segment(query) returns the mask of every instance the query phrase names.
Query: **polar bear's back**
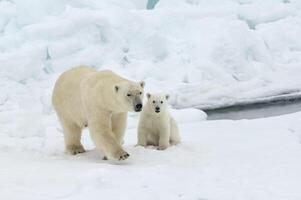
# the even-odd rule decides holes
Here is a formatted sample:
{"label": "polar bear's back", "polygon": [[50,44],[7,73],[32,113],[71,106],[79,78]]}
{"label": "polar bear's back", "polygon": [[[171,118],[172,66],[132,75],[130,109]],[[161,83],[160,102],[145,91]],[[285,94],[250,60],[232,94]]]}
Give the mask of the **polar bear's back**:
{"label": "polar bear's back", "polygon": [[60,118],[67,119],[72,121],[81,126],[86,123],[86,118],[87,112],[84,107],[83,101],[87,104],[91,105],[95,104],[96,100],[99,100],[100,96],[104,96],[108,99],[108,102],[113,102],[114,98],[113,93],[113,86],[118,83],[125,82],[130,82],[130,81],[121,77],[110,70],[106,70],[98,71],[90,67],[86,66],[81,66],[68,70],[61,75],[56,82],[54,88],[52,98],[52,102],[54,107]]}
{"label": "polar bear's back", "polygon": [[78,124],[82,124],[84,120],[84,116],[82,108],[80,105],[82,104],[80,94],[80,86],[81,82],[84,78],[90,74],[96,73],[97,71],[90,67],[84,66],[80,66],[69,70],[60,75],[60,76],[56,82],[53,90],[52,101],[54,108],[61,118],[67,118],[71,119]]}
{"label": "polar bear's back", "polygon": [[57,81],[56,81],[53,92],[52,101],[54,106],[63,102],[68,98],[74,98],[78,95],[81,81],[85,78],[88,74],[98,72],[94,69],[86,66],[79,66],[81,67],[77,67],[70,70],[68,70],[61,74]]}

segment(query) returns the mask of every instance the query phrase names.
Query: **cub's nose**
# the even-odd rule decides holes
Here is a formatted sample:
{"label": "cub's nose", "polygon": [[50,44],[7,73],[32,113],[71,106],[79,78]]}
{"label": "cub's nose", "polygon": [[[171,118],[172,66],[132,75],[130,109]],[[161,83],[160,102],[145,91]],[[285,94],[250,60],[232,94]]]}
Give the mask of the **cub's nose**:
{"label": "cub's nose", "polygon": [[155,112],[158,112],[156,113],[160,112],[160,107],[155,107]]}
{"label": "cub's nose", "polygon": [[136,104],[135,109],[135,111],[141,111],[142,107],[142,104],[138,103],[140,104]]}

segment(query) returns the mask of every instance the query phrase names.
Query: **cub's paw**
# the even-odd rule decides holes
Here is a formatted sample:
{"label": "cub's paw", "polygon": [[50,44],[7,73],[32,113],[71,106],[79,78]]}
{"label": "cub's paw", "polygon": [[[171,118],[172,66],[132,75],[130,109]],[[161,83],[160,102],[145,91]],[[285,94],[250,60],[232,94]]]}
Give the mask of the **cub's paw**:
{"label": "cub's paw", "polygon": [[166,145],[163,146],[163,145],[160,146],[159,147],[158,145],[157,150],[164,150],[168,148],[168,146]]}
{"label": "cub's paw", "polygon": [[80,153],[84,153],[85,151],[85,150],[82,145],[67,145],[66,148],[67,152],[73,155],[79,154]]}
{"label": "cub's paw", "polygon": [[121,149],[121,151],[120,149],[117,153],[116,152],[114,157],[119,160],[123,160],[127,159],[130,155],[125,151]]}
{"label": "cub's paw", "polygon": [[138,146],[145,147],[146,149],[147,145],[148,144],[144,144],[138,143],[134,146],[136,147],[140,147]]}
{"label": "cub's paw", "polygon": [[181,141],[171,140],[170,143],[172,145],[178,145],[180,142]]}

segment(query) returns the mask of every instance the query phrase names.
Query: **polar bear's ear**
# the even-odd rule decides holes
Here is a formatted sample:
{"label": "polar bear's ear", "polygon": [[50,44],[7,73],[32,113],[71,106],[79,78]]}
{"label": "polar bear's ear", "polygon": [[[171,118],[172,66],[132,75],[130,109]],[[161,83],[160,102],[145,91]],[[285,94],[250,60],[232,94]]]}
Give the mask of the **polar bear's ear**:
{"label": "polar bear's ear", "polygon": [[165,96],[166,100],[168,100],[170,96],[168,94],[166,95]]}
{"label": "polar bear's ear", "polygon": [[139,83],[142,88],[144,88],[145,84],[145,82],[144,81],[140,81]]}
{"label": "polar bear's ear", "polygon": [[116,93],[118,92],[119,88],[120,87],[116,85],[115,87],[114,85],[114,89]]}
{"label": "polar bear's ear", "polygon": [[146,95],[148,99],[152,96],[150,95],[152,94],[148,93]]}

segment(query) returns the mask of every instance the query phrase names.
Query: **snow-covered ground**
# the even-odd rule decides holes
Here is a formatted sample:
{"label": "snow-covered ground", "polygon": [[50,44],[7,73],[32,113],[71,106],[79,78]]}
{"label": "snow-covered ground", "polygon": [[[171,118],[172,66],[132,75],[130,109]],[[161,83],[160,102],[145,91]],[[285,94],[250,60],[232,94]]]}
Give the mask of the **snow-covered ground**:
{"label": "snow-covered ground", "polygon": [[[256,200],[301,200],[301,112],[267,119],[206,121],[206,114],[190,107],[211,108],[240,103],[266,100],[281,95],[301,95],[301,0],[159,0],[153,10],[146,10],[147,0],[25,0],[0,0],[0,199],[14,200],[67,199],[131,199]],[[131,79],[146,81],[146,91],[164,91],[171,95],[171,103],[174,108],[190,108],[186,110],[173,111],[180,126],[183,143],[163,151],[135,147],[136,139],[137,114],[130,113],[125,147],[131,154],[130,159],[124,162],[103,161],[95,150],[86,131],[83,140],[89,152],[75,156],[64,154],[62,131],[51,105],[51,94],[54,83],[60,73],[78,64],[86,64],[99,69],[110,69]]]}
{"label": "snow-covered ground", "polygon": [[[136,141],[136,127],[127,129],[125,149],[131,154],[130,159],[124,162],[103,161],[92,145],[87,132],[84,136],[84,144],[90,151],[74,156],[70,156],[63,153],[63,142],[59,126],[47,126],[47,141],[39,137],[24,138],[17,141],[1,137],[0,170],[0,199],[21,200],[39,200],[68,199],[73,200],[92,199],[131,199],[135,200],[148,199],[220,200],[301,200],[301,122],[301,113],[290,114],[272,118],[234,121],[229,120],[213,121],[202,121],[202,115],[196,115],[188,122],[183,119],[183,115],[188,116],[191,111],[181,112],[182,119],[179,124],[182,138],[182,144],[170,148],[165,151],[159,151],[153,148],[135,147]],[[136,117],[131,116],[129,120],[136,123]]]}

